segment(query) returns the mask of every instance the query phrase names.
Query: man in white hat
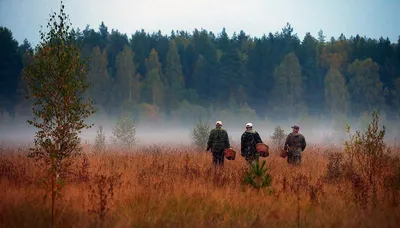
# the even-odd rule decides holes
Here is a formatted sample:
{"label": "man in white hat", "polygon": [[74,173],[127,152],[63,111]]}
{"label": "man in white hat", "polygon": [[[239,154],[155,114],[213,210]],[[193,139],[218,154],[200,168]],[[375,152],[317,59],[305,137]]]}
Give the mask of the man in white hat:
{"label": "man in white hat", "polygon": [[206,151],[212,150],[211,151],[213,156],[213,160],[212,160],[214,165],[223,165],[224,163],[224,150],[231,147],[230,146],[227,130],[226,132],[226,130],[222,128],[222,124],[221,120],[216,122],[216,126],[215,128],[211,130],[207,144],[207,148]]}
{"label": "man in white hat", "polygon": [[253,130],[253,124],[251,123],[247,123],[245,132],[242,134],[241,139],[241,156],[243,157],[250,163],[256,159],[257,152],[256,148],[256,144],[258,143],[262,143],[261,137],[260,136],[258,132]]}

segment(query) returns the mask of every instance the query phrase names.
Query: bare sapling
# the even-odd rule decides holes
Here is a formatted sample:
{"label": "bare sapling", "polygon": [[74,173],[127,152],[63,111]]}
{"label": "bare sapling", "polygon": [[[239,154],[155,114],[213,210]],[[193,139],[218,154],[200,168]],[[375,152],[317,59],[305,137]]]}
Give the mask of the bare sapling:
{"label": "bare sapling", "polygon": [[104,175],[106,174],[95,174],[92,179],[92,183],[90,185],[90,190],[89,197],[91,205],[90,213],[94,213],[97,217],[100,223],[101,228],[104,225],[105,219],[107,215],[110,210],[110,203],[114,200],[115,192],[116,188],[120,188],[122,184],[121,175],[123,174]]}
{"label": "bare sapling", "polygon": [[103,130],[103,126],[99,124],[98,129],[96,132],[96,136],[94,145],[93,150],[94,153],[97,154],[104,152],[106,148],[106,136]]}
{"label": "bare sapling", "polygon": [[382,180],[384,179],[384,168],[389,160],[390,150],[384,142],[385,131],[386,127],[382,125],[382,129],[379,129],[379,116],[376,112],[372,112],[372,121],[368,126],[364,133],[358,131],[354,134],[350,134],[350,126],[346,127],[349,134],[350,140],[345,142],[345,146],[347,167],[352,170],[350,172],[352,179],[357,179],[362,185],[364,189],[364,195],[368,194],[367,198],[370,198],[374,206],[378,203],[378,191],[383,184]]}

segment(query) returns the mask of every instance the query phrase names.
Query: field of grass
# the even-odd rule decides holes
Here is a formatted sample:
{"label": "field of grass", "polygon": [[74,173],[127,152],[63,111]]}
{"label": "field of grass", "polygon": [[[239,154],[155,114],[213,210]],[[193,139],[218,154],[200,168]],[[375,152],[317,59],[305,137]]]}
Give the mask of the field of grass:
{"label": "field of grass", "polygon": [[[298,167],[292,167],[272,149],[270,157],[260,159],[267,161],[268,171],[273,179],[271,187],[257,189],[243,183],[247,165],[243,158],[239,156],[233,161],[225,160],[224,169],[214,169],[211,163],[211,154],[203,151],[197,151],[189,147],[176,148],[155,145],[128,152],[120,152],[110,149],[101,154],[92,154],[90,148],[85,148],[86,155],[74,158],[74,162],[66,176],[66,182],[56,203],[57,223],[59,227],[95,227],[101,224],[105,227],[397,227],[400,222],[399,189],[396,184],[387,185],[388,181],[382,181],[377,191],[378,199],[376,204],[372,204],[372,198],[367,184],[360,179],[343,177],[342,169],[334,159],[328,160],[329,154],[341,153],[342,149],[317,146],[310,146],[303,152],[303,164]],[[0,227],[49,227],[51,222],[50,209],[50,197],[46,194],[47,184],[44,171],[36,166],[34,160],[26,157],[25,149],[2,148],[0,162],[0,188],[1,192],[0,211]],[[397,160],[392,158],[393,165],[387,165],[385,180],[400,181],[396,175]],[[400,153],[399,149],[393,148],[392,157]]]}

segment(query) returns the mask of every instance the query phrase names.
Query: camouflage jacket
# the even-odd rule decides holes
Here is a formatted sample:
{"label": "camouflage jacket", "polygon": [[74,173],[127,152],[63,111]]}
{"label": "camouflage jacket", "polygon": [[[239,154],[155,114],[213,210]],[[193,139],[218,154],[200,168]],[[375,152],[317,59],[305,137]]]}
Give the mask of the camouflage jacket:
{"label": "camouflage jacket", "polygon": [[302,134],[298,133],[291,133],[287,136],[285,144],[285,148],[288,147],[292,149],[294,149],[301,148],[301,149],[303,152],[306,147],[306,142],[305,138]]}
{"label": "camouflage jacket", "polygon": [[259,134],[255,131],[251,130],[250,131],[246,131],[242,134],[241,139],[241,155],[247,157],[252,157],[255,155],[256,151],[256,144],[258,143],[262,143],[262,141]]}
{"label": "camouflage jacket", "polygon": [[230,148],[230,145],[227,131],[226,130],[221,128],[222,127],[217,127],[213,129],[212,129],[209,135],[208,141],[207,144],[207,150],[209,149],[218,150],[222,150],[228,148]]}

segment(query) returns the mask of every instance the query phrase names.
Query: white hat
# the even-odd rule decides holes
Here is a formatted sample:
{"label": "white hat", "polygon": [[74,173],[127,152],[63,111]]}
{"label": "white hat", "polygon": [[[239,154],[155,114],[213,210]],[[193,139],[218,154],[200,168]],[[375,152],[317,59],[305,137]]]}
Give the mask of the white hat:
{"label": "white hat", "polygon": [[253,127],[253,124],[251,123],[247,123],[246,125],[246,129],[248,127]]}
{"label": "white hat", "polygon": [[222,127],[222,122],[221,121],[217,121],[216,124],[217,125],[221,125]]}

